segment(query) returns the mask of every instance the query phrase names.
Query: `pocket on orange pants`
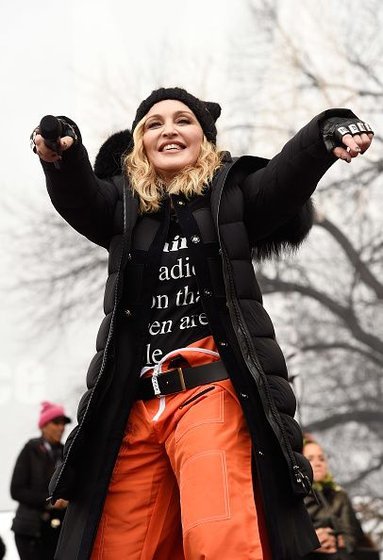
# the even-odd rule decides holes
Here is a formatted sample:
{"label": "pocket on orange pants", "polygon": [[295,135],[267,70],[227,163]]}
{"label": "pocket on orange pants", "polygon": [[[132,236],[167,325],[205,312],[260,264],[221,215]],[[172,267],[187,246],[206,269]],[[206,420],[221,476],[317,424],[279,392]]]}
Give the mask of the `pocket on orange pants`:
{"label": "pocket on orange pants", "polygon": [[183,530],[184,534],[191,529],[200,524],[208,522],[228,519],[230,516],[230,512],[227,469],[225,451],[213,450],[211,451],[205,451],[192,456],[183,464],[180,475],[180,484],[181,504],[186,505],[181,512]]}
{"label": "pocket on orange pants", "polygon": [[[190,402],[190,405],[182,409],[182,415],[177,422],[177,427],[175,433],[175,440],[177,444],[185,434],[191,430],[206,424],[206,425],[224,422],[224,392],[221,387],[215,386],[213,391],[206,392],[200,388],[195,392],[195,396],[201,393],[201,398],[195,401]],[[205,405],[207,400],[208,402],[206,407]]]}

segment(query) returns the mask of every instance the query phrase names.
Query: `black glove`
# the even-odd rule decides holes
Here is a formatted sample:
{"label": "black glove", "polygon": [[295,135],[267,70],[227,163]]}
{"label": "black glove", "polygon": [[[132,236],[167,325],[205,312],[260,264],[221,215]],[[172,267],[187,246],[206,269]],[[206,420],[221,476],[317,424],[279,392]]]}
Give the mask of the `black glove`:
{"label": "black glove", "polygon": [[331,153],[334,148],[343,145],[342,138],[347,134],[351,134],[352,136],[365,133],[374,134],[374,133],[370,126],[365,122],[363,122],[357,118],[347,118],[336,116],[324,120],[321,124],[321,130],[327,151]]}

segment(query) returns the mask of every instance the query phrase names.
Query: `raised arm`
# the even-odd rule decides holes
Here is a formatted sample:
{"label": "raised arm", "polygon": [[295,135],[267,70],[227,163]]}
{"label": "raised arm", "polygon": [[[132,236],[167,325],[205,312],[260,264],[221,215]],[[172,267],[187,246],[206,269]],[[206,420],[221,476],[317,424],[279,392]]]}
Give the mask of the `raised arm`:
{"label": "raised arm", "polygon": [[115,180],[100,180],[94,173],[86,150],[82,143],[81,136],[76,124],[66,117],[60,117],[63,123],[63,136],[57,139],[57,152],[45,142],[38,129],[33,133],[34,152],[39,156],[46,178],[47,189],[53,204],[62,217],[76,230],[97,244],[108,247],[110,238],[113,232],[113,217],[120,194]]}
{"label": "raised arm", "polygon": [[[246,177],[241,186],[244,195],[246,212],[245,217],[250,237],[254,243],[270,235],[299,214],[315,189],[320,179],[334,162],[339,158],[349,162],[367,149],[371,142],[373,133],[366,123],[362,123],[349,109],[330,109],[317,116],[298,132],[269,163],[266,167]],[[360,129],[354,129],[355,123],[359,123]]]}

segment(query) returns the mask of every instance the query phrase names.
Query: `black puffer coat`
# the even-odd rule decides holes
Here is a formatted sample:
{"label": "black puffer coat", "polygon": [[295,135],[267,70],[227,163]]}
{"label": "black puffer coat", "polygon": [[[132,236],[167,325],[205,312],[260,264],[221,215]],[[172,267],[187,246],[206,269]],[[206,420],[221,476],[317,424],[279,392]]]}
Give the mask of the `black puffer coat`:
{"label": "black puffer coat", "polygon": [[[201,239],[201,250],[194,253],[199,262],[197,277],[202,301],[222,359],[226,365],[242,405],[254,442],[254,480],[261,490],[274,560],[295,560],[319,545],[302,501],[308,490],[311,467],[299,453],[302,443],[300,430],[294,420],[295,400],[288,382],[285,362],[275,338],[273,326],[262,305],[261,294],[255,278],[252,262],[252,255],[265,255],[286,245],[299,245],[311,226],[311,205],[308,201],[319,180],[336,159],[326,151],[319,129],[320,120],[337,114],[353,116],[350,111],[330,110],[312,120],[270,161],[246,156],[234,161],[228,155],[202,203],[175,196],[173,200],[181,227]],[[119,175],[110,177],[115,171],[114,159],[106,172],[104,166],[108,144],[96,162],[97,177],[93,172],[81,140],[64,155],[60,171],[51,164],[43,163],[49,194],[56,209],[76,230],[109,251],[109,275],[106,286],[104,305],[105,316],[97,336],[96,353],[89,367],[87,379],[88,388],[79,405],[77,426],[68,437],[63,467],[55,473],[51,485],[52,499],[65,498],[70,500],[56,558],[60,560],[84,560],[89,557],[110,476],[136,390],[143,340],[134,317],[146,317],[145,294],[132,294],[133,288],[155,273],[150,266],[134,262],[131,251],[138,236],[148,251],[151,244],[150,216],[139,216],[137,199],[133,197],[126,181]],[[215,258],[205,258],[204,245],[214,236],[218,239],[221,249]],[[185,218],[185,211],[193,214],[194,226]],[[130,305],[129,314],[124,313],[125,305]]]}

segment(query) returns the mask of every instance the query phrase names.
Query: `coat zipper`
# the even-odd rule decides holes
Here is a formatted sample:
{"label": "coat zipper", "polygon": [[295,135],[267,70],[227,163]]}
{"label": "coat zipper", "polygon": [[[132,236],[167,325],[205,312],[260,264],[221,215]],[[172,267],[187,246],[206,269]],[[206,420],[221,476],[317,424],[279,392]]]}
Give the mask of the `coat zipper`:
{"label": "coat zipper", "polygon": [[[231,271],[231,265],[222,241],[219,226],[219,215],[223,190],[228,174],[236,162],[225,171],[225,173],[222,178],[217,208],[216,219],[217,233],[220,247],[223,259],[223,266],[226,264],[227,276],[224,269],[223,274],[225,285],[229,288],[228,293],[229,297],[228,304],[229,310],[232,309],[235,315],[236,322],[246,343],[248,356],[251,357],[260,377],[262,378],[269,409],[273,416],[274,422],[270,421],[267,414],[266,416],[273,431],[279,440],[279,431],[282,436],[282,443],[281,447],[286,460],[295,481],[298,486],[302,486],[306,493],[310,492],[311,485],[307,476],[302,472],[301,468],[297,465],[283,425],[271,397],[264,372],[257,356],[253,353],[251,344],[248,339],[247,330],[243,325],[241,313],[236,302],[235,293],[235,287]],[[227,286],[227,280],[229,280],[229,285]],[[248,364],[248,359],[245,359]]]}
{"label": "coat zipper", "polygon": [[[97,378],[89,396],[87,404],[81,421],[66,454],[60,469],[55,485],[55,489],[57,488],[69,458],[71,450],[77,439],[81,429],[84,423],[95,392],[103,376],[108,358],[109,347],[114,334],[115,318],[117,311],[118,296],[123,258],[128,251],[127,244],[124,242],[118,266],[118,270],[114,292],[113,301],[113,307],[110,326],[103,354],[103,358]],[[123,210],[124,236],[126,242],[127,236],[127,222],[126,185],[124,180],[123,193]],[[52,499],[54,492],[47,500],[48,501]]]}

